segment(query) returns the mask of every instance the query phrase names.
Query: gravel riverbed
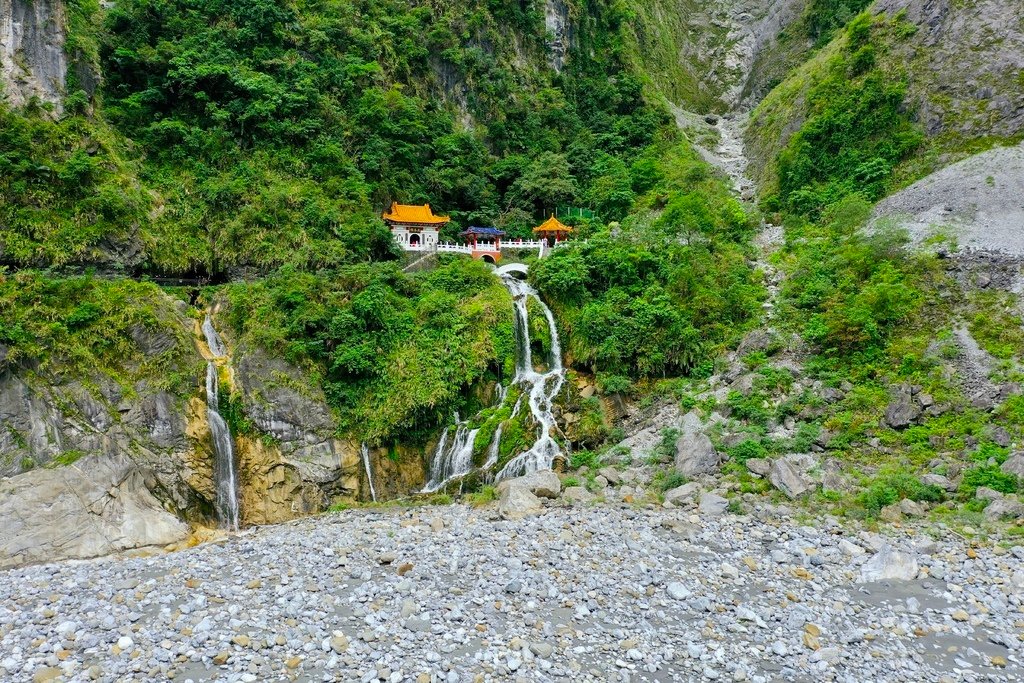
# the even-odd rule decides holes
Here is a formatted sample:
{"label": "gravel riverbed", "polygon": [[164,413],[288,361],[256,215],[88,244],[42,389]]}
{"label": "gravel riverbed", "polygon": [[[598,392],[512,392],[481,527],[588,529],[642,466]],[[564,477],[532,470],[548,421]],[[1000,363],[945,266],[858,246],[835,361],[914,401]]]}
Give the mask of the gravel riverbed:
{"label": "gravel riverbed", "polygon": [[571,508],[558,505],[519,521],[500,521],[494,509],[462,506],[354,510],[256,530],[174,553],[22,567],[0,573],[0,680],[19,681],[436,681],[1024,681],[1024,547],[969,546],[953,533],[937,539],[913,529],[891,529],[885,535],[854,531],[832,519],[800,527],[765,508],[757,516],[699,515],[688,511],[606,504]]}

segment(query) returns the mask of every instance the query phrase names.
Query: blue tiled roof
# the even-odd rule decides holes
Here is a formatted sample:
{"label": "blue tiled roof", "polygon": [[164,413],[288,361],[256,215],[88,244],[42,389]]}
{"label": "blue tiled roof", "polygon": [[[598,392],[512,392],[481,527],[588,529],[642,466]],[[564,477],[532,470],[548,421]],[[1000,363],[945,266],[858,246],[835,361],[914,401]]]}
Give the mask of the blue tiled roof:
{"label": "blue tiled roof", "polygon": [[497,236],[502,236],[506,234],[505,232],[493,227],[479,227],[471,226],[460,234],[465,235],[474,235]]}

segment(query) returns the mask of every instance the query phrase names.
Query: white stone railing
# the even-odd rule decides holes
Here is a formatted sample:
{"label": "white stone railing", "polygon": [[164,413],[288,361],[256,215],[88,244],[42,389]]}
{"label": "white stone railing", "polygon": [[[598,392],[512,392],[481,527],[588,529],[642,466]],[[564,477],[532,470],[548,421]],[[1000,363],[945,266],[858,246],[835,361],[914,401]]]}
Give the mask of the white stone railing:
{"label": "white stone railing", "polygon": [[501,243],[502,249],[541,249],[545,242],[542,240],[506,240]]}
{"label": "white stone railing", "polygon": [[472,248],[469,246],[456,243],[451,243],[443,242],[436,245],[436,250],[440,252],[446,252],[472,254]]}
{"label": "white stone railing", "polygon": [[[440,252],[472,254],[474,246],[464,244],[447,242],[433,243],[407,243],[397,242],[404,251],[415,252]],[[550,251],[547,240],[508,240],[500,242],[500,249],[534,249],[539,250],[541,256]],[[498,251],[496,242],[477,242],[476,251]],[[569,240],[555,243],[554,248],[567,245]]]}

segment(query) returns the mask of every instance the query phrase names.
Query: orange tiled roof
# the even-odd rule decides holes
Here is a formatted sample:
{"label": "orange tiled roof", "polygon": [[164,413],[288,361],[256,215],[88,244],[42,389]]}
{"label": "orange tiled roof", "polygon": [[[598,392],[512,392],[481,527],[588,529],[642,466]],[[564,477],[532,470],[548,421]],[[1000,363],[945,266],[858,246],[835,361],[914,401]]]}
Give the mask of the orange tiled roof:
{"label": "orange tiled roof", "polygon": [[574,231],[571,227],[564,224],[559,221],[552,215],[551,217],[539,226],[533,229],[533,233],[554,232],[570,232]]}
{"label": "orange tiled roof", "polygon": [[434,215],[429,204],[421,205],[403,205],[396,203],[392,203],[390,212],[386,212],[382,215],[385,221],[397,223],[432,224],[437,225],[449,223],[450,217]]}

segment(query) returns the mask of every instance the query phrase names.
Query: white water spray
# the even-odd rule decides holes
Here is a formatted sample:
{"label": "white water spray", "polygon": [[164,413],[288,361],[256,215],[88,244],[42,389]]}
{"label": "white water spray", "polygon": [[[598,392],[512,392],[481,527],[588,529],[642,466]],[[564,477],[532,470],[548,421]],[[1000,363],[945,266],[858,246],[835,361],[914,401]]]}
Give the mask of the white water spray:
{"label": "white water spray", "polygon": [[456,423],[454,436],[449,443],[449,436],[450,428],[445,430],[442,435],[431,461],[429,480],[422,492],[429,493],[439,490],[451,479],[465,475],[471,471],[473,464],[473,448],[478,429],[469,429],[467,421],[460,421],[456,413]]}
{"label": "white water spray", "polygon": [[[216,492],[215,506],[218,518],[222,525],[236,532],[240,527],[240,516],[233,440],[228,426],[218,411],[219,395],[219,378],[216,364],[212,360],[207,363],[206,383],[207,416],[213,442],[215,461],[214,469]],[[212,355],[220,359],[226,355],[226,350],[214,327],[208,315],[201,327]]]}
{"label": "white water spray", "polygon": [[370,491],[372,501],[377,503],[377,495],[375,489],[370,459],[370,453],[368,445],[364,442],[361,445],[361,454],[364,467]]}
{"label": "white water spray", "polygon": [[[534,289],[524,281],[514,277],[512,273],[525,273],[527,268],[519,263],[497,269],[497,274],[513,297],[514,307],[516,346],[516,373],[512,383],[520,387],[523,393],[517,398],[509,419],[516,418],[525,400],[538,427],[537,436],[530,449],[514,457],[496,476],[496,480],[517,476],[538,470],[551,468],[554,460],[563,451],[550,434],[555,427],[555,419],[551,409],[553,401],[563,386],[565,374],[561,356],[560,340],[553,315]],[[469,473],[473,468],[473,446],[478,430],[472,429],[456,413],[454,433],[450,427],[443,432],[432,457],[428,482],[422,492],[429,493],[439,490],[451,480]],[[529,316],[527,304],[531,297],[537,302],[544,314],[551,340],[550,356],[546,363],[547,370],[541,373],[534,369],[529,333]],[[505,421],[496,426],[482,469],[489,470],[496,465],[500,456],[500,444]],[[496,406],[501,407],[507,398],[509,388],[498,384]]]}
{"label": "white water spray", "polygon": [[[511,459],[496,476],[496,480],[518,476],[539,470],[551,468],[555,457],[562,453],[558,444],[550,435],[556,423],[551,409],[553,401],[561,390],[565,377],[561,354],[560,340],[553,315],[531,286],[511,275],[513,270],[504,268],[497,271],[503,283],[512,295],[515,306],[515,324],[517,351],[515,383],[523,387],[531,413],[538,425],[538,436],[531,448]],[[529,321],[527,303],[532,296],[543,312],[548,326],[551,343],[550,354],[546,372],[538,372],[534,369],[529,333]]]}

